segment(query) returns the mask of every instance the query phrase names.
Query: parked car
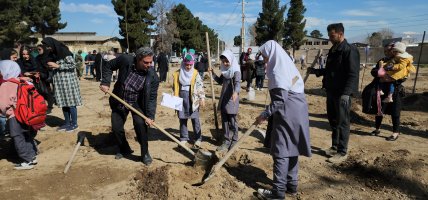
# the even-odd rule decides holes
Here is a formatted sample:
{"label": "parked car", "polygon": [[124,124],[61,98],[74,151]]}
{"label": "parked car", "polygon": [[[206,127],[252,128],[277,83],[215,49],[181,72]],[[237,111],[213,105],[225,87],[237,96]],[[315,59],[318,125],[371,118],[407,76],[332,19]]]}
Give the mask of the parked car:
{"label": "parked car", "polygon": [[170,63],[181,63],[181,59],[182,61],[181,57],[173,56],[171,56],[170,61]]}

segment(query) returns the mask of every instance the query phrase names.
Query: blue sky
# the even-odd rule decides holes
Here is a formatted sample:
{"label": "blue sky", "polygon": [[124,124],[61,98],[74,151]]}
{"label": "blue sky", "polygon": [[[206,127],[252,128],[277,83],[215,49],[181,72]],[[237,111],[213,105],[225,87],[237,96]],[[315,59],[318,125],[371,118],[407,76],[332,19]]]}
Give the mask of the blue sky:
{"label": "blue sky", "polygon": [[[420,38],[424,30],[427,30],[428,24],[428,2],[425,0],[409,0],[405,1],[401,0],[304,0],[304,4],[307,10],[304,17],[307,19],[306,28],[308,33],[315,29],[319,30],[327,38],[326,27],[329,23],[343,22],[345,27],[345,37],[352,41],[362,41],[367,35],[384,28],[388,28],[392,30],[396,36],[409,35],[413,36],[415,33]],[[62,0],[60,6],[62,17],[62,21],[68,23],[67,27],[61,31],[97,32],[97,35],[112,36],[119,36],[118,23],[117,17],[110,0]],[[242,0],[169,0],[173,3],[183,3],[194,15],[199,17],[205,24],[214,29],[220,34],[220,38],[230,44],[235,36],[240,34],[241,20],[241,4]],[[245,0],[246,29],[255,22],[261,9],[262,0]],[[290,0],[282,0],[281,5],[288,4]]]}

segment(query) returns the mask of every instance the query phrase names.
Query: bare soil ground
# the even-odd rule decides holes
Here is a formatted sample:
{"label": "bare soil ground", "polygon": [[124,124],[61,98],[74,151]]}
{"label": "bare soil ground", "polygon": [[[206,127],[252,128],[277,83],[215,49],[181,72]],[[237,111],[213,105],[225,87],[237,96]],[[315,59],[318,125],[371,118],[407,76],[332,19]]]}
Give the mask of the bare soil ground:
{"label": "bare soil ground", "polygon": [[[74,133],[57,132],[54,130],[64,122],[61,109],[55,108],[47,119],[48,126],[36,136],[41,153],[38,157],[39,164],[31,171],[15,171],[12,164],[18,160],[11,141],[1,141],[0,146],[0,199],[256,199],[254,193],[258,187],[269,187],[272,179],[272,160],[263,145],[263,133],[266,128],[266,123],[251,134],[239,149],[213,179],[201,186],[191,186],[201,181],[205,170],[193,167],[192,157],[156,129],[152,129],[149,144],[149,148],[154,161],[148,168],[139,161],[139,146],[136,141],[131,119],[129,117],[125,127],[128,140],[135,152],[129,159],[114,160],[114,155],[117,149],[110,134],[110,110],[107,98],[98,88],[98,83],[88,80],[81,80],[81,87],[84,105],[78,108],[79,131]],[[410,95],[404,99],[404,106],[401,117],[402,133],[397,141],[389,142],[384,139],[391,134],[392,127],[390,117],[386,116],[379,136],[369,136],[374,127],[374,116],[362,114],[358,98],[354,99],[350,143],[350,158],[338,166],[326,162],[327,157],[322,150],[329,147],[331,141],[328,121],[326,119],[325,94],[321,88],[321,79],[311,76],[306,85],[306,90],[309,107],[311,138],[313,158],[300,157],[300,166],[298,195],[288,199],[428,199],[428,89],[428,69],[424,68],[420,74],[415,95]],[[242,100],[247,94],[244,89],[240,94],[242,102],[238,116],[241,133],[245,131],[264,107],[266,100],[266,90],[256,92],[256,100],[250,102]],[[210,98],[206,108],[201,109],[201,119],[204,138],[202,146],[207,150],[213,150],[217,147],[211,133],[215,132],[213,111]],[[173,110],[158,105],[157,109],[156,122],[172,134],[179,136],[179,122]],[[64,168],[72,152],[77,139],[78,132],[88,137],[80,148],[68,173],[63,175]],[[159,105],[162,92],[171,92],[171,79],[169,83],[162,83],[159,92]],[[372,80],[368,70],[362,70],[360,78],[364,75],[364,86]],[[413,78],[404,83],[409,94],[413,85]],[[207,96],[211,96],[209,81],[205,79]],[[221,87],[216,85],[215,89],[217,98]]]}

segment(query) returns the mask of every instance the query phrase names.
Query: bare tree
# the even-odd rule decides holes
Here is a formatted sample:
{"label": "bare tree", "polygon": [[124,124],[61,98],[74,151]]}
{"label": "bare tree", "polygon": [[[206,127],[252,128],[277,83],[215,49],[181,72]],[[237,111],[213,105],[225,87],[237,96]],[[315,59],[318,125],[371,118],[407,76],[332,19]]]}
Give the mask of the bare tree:
{"label": "bare tree", "polygon": [[168,21],[167,17],[167,13],[170,11],[173,6],[173,2],[172,4],[170,0],[157,0],[152,10],[152,15],[156,17],[156,29],[155,29],[157,34],[156,41],[154,45],[154,49],[157,51],[161,52],[170,53],[172,49],[172,45],[175,41],[176,28],[176,24],[172,21]]}
{"label": "bare tree", "polygon": [[248,31],[247,31],[249,38],[249,45],[252,46],[256,46],[256,41],[255,39],[257,35],[256,30],[256,23],[252,24],[249,28],[248,26]]}
{"label": "bare tree", "polygon": [[385,39],[389,39],[393,38],[394,33],[393,33],[391,29],[387,28],[383,28],[377,32],[373,32],[373,33],[367,36],[366,41],[370,46],[374,47],[378,47],[382,46],[382,41]]}
{"label": "bare tree", "polygon": [[392,30],[388,28],[384,28],[382,29],[378,32],[382,35],[382,39],[392,39],[394,34]]}

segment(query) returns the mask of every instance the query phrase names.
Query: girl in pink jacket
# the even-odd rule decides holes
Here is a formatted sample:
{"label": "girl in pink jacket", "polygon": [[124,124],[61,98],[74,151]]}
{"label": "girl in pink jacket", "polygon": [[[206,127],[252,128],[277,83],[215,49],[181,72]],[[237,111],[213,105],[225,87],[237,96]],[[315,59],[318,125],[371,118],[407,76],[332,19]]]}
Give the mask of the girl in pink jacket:
{"label": "girl in pink jacket", "polygon": [[0,63],[0,75],[2,82],[0,86],[0,115],[6,116],[9,123],[10,135],[13,139],[18,156],[19,156],[23,161],[15,165],[15,169],[19,170],[26,169],[32,169],[37,162],[36,158],[37,150],[36,144],[34,138],[37,132],[33,130],[29,127],[17,121],[14,114],[14,110],[16,106],[18,85],[16,83],[8,82],[8,80],[13,79],[17,79],[21,72],[19,65],[17,63],[10,60],[2,60]]}

